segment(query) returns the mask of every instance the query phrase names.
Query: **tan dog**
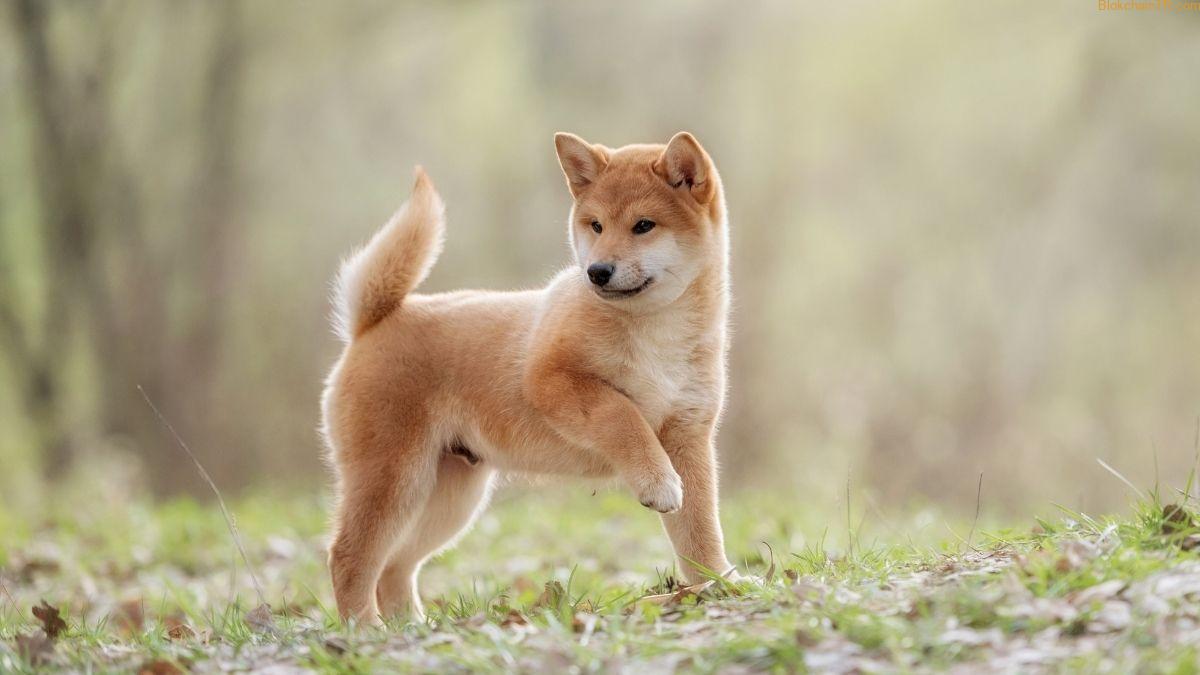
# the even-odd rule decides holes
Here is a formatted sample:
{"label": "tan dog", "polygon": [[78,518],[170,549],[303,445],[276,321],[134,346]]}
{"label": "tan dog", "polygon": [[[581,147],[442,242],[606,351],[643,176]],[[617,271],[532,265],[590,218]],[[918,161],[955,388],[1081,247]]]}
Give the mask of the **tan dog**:
{"label": "tan dog", "polygon": [[451,545],[484,506],[496,472],[621,477],[642,504],[659,512],[687,580],[729,571],[718,516],[715,429],[723,404],[728,297],[726,208],[718,174],[710,158],[691,134],[679,133],[666,145],[632,145],[613,150],[561,132],[554,140],[574,203],[568,228],[578,267],[562,270],[543,290],[512,292],[463,291],[430,295],[412,294],[437,259],[443,235],[443,203],[420,168],[411,198],[365,247],[344,264],[337,282],[335,320],[347,347],[328,378],[323,400],[324,432],[339,479],[340,497],[328,563],[340,616],[370,622],[406,611],[422,616],[415,578],[429,556]]}

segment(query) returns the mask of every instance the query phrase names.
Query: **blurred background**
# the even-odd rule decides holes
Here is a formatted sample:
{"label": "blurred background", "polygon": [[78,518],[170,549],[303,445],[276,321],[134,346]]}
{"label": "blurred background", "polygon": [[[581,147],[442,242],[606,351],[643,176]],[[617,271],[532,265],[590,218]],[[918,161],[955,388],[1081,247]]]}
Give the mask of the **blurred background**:
{"label": "blurred background", "polygon": [[1020,514],[1056,502],[1088,510],[1118,509],[1128,495],[1095,461],[1102,458],[1139,485],[1182,484],[1195,459],[1200,383],[1200,12],[1099,12],[1095,3],[829,2],[502,3],[298,2],[55,2],[7,0],[0,13],[0,496],[10,508],[35,508],[59,486],[90,482],[162,497],[207,489],[136,391],[142,385],[226,491],[319,491],[327,485],[317,430],[320,383],[340,348],[328,326],[328,285],[342,255],[373,232],[407,195],[414,163],[427,166],[448,203],[449,240],[426,289],[536,287],[566,263],[565,219],[569,203],[550,137],[562,129],[608,145],[665,140],[681,128],[694,132],[721,168],[730,207],[735,301],[730,397],[720,442],[727,494],[781,495],[802,509],[836,500],[849,483],[886,508],[928,504],[953,512],[971,513],[981,472],[985,505],[996,514]]}

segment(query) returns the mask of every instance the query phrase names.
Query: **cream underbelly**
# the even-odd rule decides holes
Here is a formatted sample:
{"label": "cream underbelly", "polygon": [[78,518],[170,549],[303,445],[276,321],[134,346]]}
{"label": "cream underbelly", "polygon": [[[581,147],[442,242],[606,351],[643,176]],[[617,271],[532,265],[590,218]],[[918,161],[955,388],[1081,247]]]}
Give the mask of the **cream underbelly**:
{"label": "cream underbelly", "polygon": [[503,443],[490,439],[477,428],[472,425],[460,435],[463,445],[481,462],[501,471],[543,475],[562,475],[601,478],[613,475],[614,471],[611,465],[596,453],[568,442],[542,424],[527,424],[521,429],[510,429],[510,435],[520,440]]}

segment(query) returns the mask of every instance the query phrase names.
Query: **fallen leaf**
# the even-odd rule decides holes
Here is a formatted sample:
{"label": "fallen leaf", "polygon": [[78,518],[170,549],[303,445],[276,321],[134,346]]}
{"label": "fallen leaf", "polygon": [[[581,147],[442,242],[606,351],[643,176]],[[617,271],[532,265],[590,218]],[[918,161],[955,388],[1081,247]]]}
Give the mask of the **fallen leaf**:
{"label": "fallen leaf", "polygon": [[182,675],[185,671],[171,661],[160,659],[156,659],[145,663],[138,668],[138,675]]}
{"label": "fallen leaf", "polygon": [[350,649],[349,643],[343,638],[336,636],[328,636],[323,642],[325,649],[335,654],[340,655],[347,653]]}
{"label": "fallen leaf", "polygon": [[17,558],[10,564],[18,579],[25,583],[31,583],[37,576],[51,576],[56,574],[60,571],[61,567],[58,561],[47,558],[35,557],[31,558]]}
{"label": "fallen leaf", "polygon": [[19,655],[30,664],[36,667],[47,664],[54,655],[54,643],[43,631],[29,635],[16,635],[15,640]]}
{"label": "fallen leaf", "polygon": [[795,632],[795,638],[796,644],[803,648],[810,648],[816,646],[819,642],[816,636],[810,631],[803,629],[797,629]]}
{"label": "fallen leaf", "polygon": [[244,621],[251,629],[260,634],[277,635],[279,631],[277,627],[269,604],[263,603],[245,614]]}
{"label": "fallen leaf", "polygon": [[137,634],[141,631],[145,621],[144,605],[141,599],[134,599],[121,602],[110,616],[116,628],[127,635]]}
{"label": "fallen leaf", "polygon": [[1174,534],[1193,527],[1193,516],[1180,504],[1170,504],[1163,507],[1162,512],[1163,522],[1161,531],[1165,534]]}
{"label": "fallen leaf", "polygon": [[714,585],[715,581],[711,580],[699,584],[683,587],[674,593],[674,602],[679,603],[689,597],[696,597],[699,601],[702,593],[710,588]]}
{"label": "fallen leaf", "polygon": [[67,623],[61,618],[59,609],[50,605],[43,599],[40,605],[33,608],[32,613],[41,623],[46,636],[52,639],[56,639],[60,633],[67,629]]}
{"label": "fallen leaf", "polygon": [[560,582],[553,580],[546,583],[542,593],[535,602],[533,608],[555,608],[559,607],[565,595],[565,591]]}
{"label": "fallen leaf", "polygon": [[307,613],[304,607],[298,603],[292,602],[293,603],[288,603],[281,609],[281,615],[296,618],[307,618]]}
{"label": "fallen leaf", "polygon": [[678,604],[683,600],[691,596],[698,596],[713,585],[714,581],[710,580],[696,585],[682,587],[673,592],[647,595],[639,599],[636,604],[649,604],[667,606]]}
{"label": "fallen leaf", "polygon": [[674,597],[675,593],[662,593],[643,596],[635,604],[639,605],[644,604],[665,605]]}
{"label": "fallen leaf", "polygon": [[585,639],[591,636],[594,631],[598,619],[595,614],[578,612],[573,616],[572,627],[574,632],[585,636]]}
{"label": "fallen leaf", "polygon": [[501,627],[522,626],[528,625],[528,619],[519,611],[515,609],[510,609],[501,622]]}
{"label": "fallen leaf", "polygon": [[767,542],[762,542],[768,549],[770,556],[770,562],[768,567],[763,576],[763,585],[767,585],[771,583],[774,577],[776,570],[775,558],[773,549]]}
{"label": "fallen leaf", "polygon": [[196,638],[197,634],[193,628],[186,624],[182,623],[168,627],[166,632],[167,638],[174,641],[181,641],[190,640]]}

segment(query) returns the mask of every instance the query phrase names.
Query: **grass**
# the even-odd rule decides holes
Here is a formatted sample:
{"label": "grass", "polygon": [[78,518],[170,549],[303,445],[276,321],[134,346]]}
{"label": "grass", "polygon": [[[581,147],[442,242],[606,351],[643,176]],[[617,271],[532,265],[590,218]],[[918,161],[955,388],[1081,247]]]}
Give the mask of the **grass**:
{"label": "grass", "polygon": [[[230,504],[271,612],[254,611],[260,602],[217,507],[180,499],[155,506],[144,500],[85,500],[51,505],[33,520],[0,510],[0,673],[69,668],[89,672],[250,670],[282,665],[328,672],[417,671],[818,671],[967,669],[1195,673],[1200,642],[1200,539],[1190,504],[1177,513],[1150,494],[1124,517],[1096,518],[1064,509],[1059,517],[1022,528],[942,536],[942,522],[925,513],[887,524],[887,531],[870,540],[870,521],[848,534],[845,514],[822,523],[787,500],[761,496],[730,499],[724,515],[730,551],[742,570],[759,580],[680,590],[669,566],[670,550],[655,518],[624,493],[571,490],[504,491],[461,546],[429,564],[421,579],[430,617],[424,624],[394,623],[385,630],[343,627],[336,618],[324,565],[325,508],[320,499],[260,495]],[[52,641],[30,610],[44,600],[61,612],[67,628]],[[970,522],[950,532],[976,529]]]}

